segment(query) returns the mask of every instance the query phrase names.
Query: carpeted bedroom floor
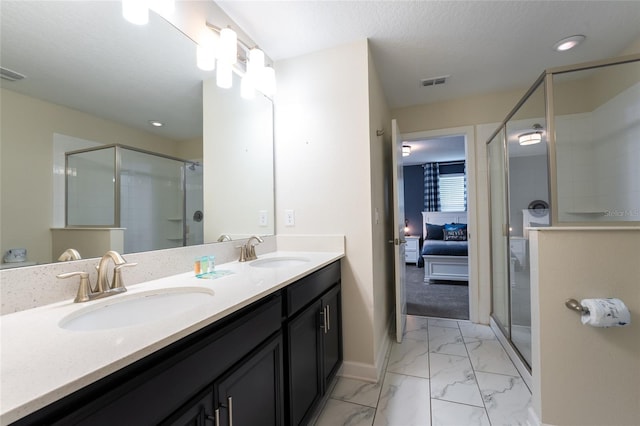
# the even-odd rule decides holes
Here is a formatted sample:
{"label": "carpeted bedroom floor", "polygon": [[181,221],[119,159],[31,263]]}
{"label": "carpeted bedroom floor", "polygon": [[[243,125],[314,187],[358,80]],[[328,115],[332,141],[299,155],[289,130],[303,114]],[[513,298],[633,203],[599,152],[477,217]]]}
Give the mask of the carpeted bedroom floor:
{"label": "carpeted bedroom floor", "polygon": [[458,319],[469,319],[468,286],[468,282],[444,281],[436,281],[430,284],[424,284],[424,269],[416,266],[407,264],[406,269],[407,275],[406,284],[407,306],[407,314],[411,315]]}

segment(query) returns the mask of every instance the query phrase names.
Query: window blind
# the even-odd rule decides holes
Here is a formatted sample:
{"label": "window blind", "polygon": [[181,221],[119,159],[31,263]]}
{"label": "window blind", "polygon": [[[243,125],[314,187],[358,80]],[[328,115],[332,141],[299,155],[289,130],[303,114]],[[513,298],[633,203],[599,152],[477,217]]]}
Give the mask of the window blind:
{"label": "window blind", "polygon": [[465,177],[463,172],[458,174],[452,174],[440,175],[438,183],[439,188],[440,205],[441,211],[445,212],[450,211],[465,211]]}

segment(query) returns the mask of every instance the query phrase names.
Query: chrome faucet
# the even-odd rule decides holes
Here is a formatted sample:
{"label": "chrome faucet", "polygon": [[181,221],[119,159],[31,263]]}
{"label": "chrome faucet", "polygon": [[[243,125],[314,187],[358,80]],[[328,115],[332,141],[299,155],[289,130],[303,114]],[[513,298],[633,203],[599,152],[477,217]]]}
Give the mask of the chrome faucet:
{"label": "chrome faucet", "polygon": [[217,242],[233,241],[232,240],[230,236],[226,234],[222,234],[217,240]]}
{"label": "chrome faucet", "polygon": [[[98,275],[95,288],[91,287],[88,272],[72,272],[57,275],[57,278],[63,279],[75,276],[80,276],[80,283],[76,297],[73,302],[77,303],[84,302],[117,294],[126,291],[121,274],[121,269],[125,267],[137,266],[137,263],[127,263],[121,255],[115,251],[110,250],[101,258],[97,268]],[[110,262],[114,263],[114,272],[112,282],[109,284],[107,269]]]}
{"label": "chrome faucet", "polygon": [[[263,242],[263,239],[258,236],[253,235],[255,236],[251,236],[243,246],[240,246],[240,257],[239,262],[243,262],[257,259],[257,256],[255,252],[255,245]],[[255,244],[251,244],[254,239],[257,243]]]}

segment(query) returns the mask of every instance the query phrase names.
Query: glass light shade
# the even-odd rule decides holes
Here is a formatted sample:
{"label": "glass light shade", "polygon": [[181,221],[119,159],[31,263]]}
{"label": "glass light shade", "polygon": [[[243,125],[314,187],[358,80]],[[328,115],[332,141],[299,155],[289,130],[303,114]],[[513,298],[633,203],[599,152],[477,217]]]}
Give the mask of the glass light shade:
{"label": "glass light shade", "polygon": [[530,133],[524,134],[519,136],[519,145],[523,146],[536,144],[541,142],[542,138],[542,137],[541,133],[537,132],[533,132],[535,133]]}
{"label": "glass light shade", "polygon": [[263,68],[264,68],[265,56],[263,51],[257,48],[252,48],[249,52],[249,59],[247,67],[247,73],[257,77],[261,73]]}
{"label": "glass light shade", "polygon": [[218,53],[220,39],[219,34],[204,26],[199,35],[197,51],[197,64],[200,69],[207,71],[215,69],[216,54]]}
{"label": "glass light shade", "polygon": [[232,65],[222,61],[219,61],[217,65],[216,74],[216,83],[218,87],[223,88],[232,88]]}
{"label": "glass light shade", "polygon": [[255,99],[255,89],[254,80],[252,76],[248,73],[242,78],[241,85],[241,97],[245,99]]}
{"label": "glass light shade", "polygon": [[403,145],[402,148],[402,156],[405,157],[410,155],[411,151],[411,146],[407,145]]}
{"label": "glass light shade", "polygon": [[122,13],[124,18],[131,23],[138,25],[144,25],[148,23],[149,19],[149,9],[147,0],[122,0]]}
{"label": "glass light shade", "polygon": [[264,95],[269,96],[273,96],[276,91],[276,85],[275,70],[269,66],[265,66],[261,71],[260,75],[260,79],[257,87]]}
{"label": "glass light shade", "polygon": [[220,44],[219,59],[231,65],[235,64],[237,61],[237,36],[236,32],[229,28],[223,28],[220,33]]}

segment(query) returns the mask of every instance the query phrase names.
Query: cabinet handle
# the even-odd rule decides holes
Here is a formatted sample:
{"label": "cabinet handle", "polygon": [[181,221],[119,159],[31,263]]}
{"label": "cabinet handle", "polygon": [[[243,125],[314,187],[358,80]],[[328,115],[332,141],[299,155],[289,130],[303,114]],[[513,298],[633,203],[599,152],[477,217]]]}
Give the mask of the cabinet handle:
{"label": "cabinet handle", "polygon": [[219,408],[215,410],[214,415],[215,416],[208,415],[206,416],[206,420],[213,421],[215,426],[220,426],[219,409]]}
{"label": "cabinet handle", "polygon": [[227,398],[228,402],[228,412],[229,422],[229,426],[233,426],[233,414],[232,397],[230,396]]}
{"label": "cabinet handle", "polygon": [[329,331],[328,330],[327,313],[326,306],[323,306],[323,310],[322,314],[323,318],[323,326],[322,326],[324,334],[325,334]]}
{"label": "cabinet handle", "polygon": [[327,328],[327,332],[330,331],[330,305],[326,305],[326,310]]}

